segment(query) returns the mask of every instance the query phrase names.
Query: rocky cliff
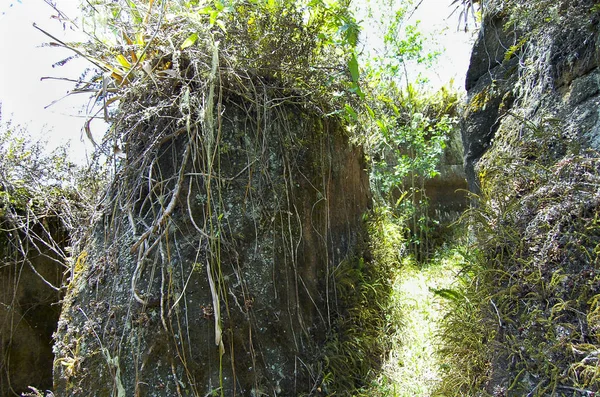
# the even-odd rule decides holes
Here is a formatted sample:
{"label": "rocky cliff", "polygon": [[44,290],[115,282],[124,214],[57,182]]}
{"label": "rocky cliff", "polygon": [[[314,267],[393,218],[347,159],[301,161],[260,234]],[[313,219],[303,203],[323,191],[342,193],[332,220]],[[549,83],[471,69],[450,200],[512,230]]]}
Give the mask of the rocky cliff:
{"label": "rocky cliff", "polygon": [[[213,147],[197,133],[174,134],[153,149],[155,157],[141,167],[124,167],[102,217],[95,225],[95,236],[79,259],[78,275],[71,283],[57,332],[55,375],[57,390],[63,396],[79,396],[92,389],[97,396],[122,395],[295,395],[321,387],[319,376],[312,375],[338,312],[334,274],[342,260],[356,253],[361,240],[362,214],[369,205],[368,183],[359,150],[350,146],[335,123],[322,122],[291,105],[266,114],[262,123],[257,125],[255,115],[238,110],[242,104],[224,100],[223,120]],[[171,202],[173,206],[163,224],[157,223]],[[153,123],[169,120],[164,114]],[[215,164],[207,166],[213,155]]]}
{"label": "rocky cliff", "polygon": [[465,390],[493,396],[592,395],[599,390],[597,355],[600,344],[598,306],[600,290],[600,230],[598,226],[600,179],[600,131],[599,8],[595,1],[492,1],[485,3],[483,23],[473,51],[466,82],[468,97],[462,121],[465,166],[470,190],[477,195],[472,212],[472,229],[477,235],[482,256],[479,279],[485,281],[483,304],[480,308],[487,331],[480,341],[485,348],[478,378]]}
{"label": "rocky cliff", "polygon": [[[462,130],[466,167],[470,189],[475,192],[479,191],[480,175],[484,170],[487,158],[503,151],[515,157],[529,150],[529,157],[547,156],[555,160],[585,148],[600,149],[600,123],[597,111],[600,73],[598,69],[599,53],[597,42],[599,15],[593,1],[571,1],[551,2],[542,0],[523,5],[513,2],[491,1],[484,9],[484,21],[473,50],[465,84],[468,94],[467,104],[463,116]],[[536,150],[536,145],[552,145],[547,152]]]}

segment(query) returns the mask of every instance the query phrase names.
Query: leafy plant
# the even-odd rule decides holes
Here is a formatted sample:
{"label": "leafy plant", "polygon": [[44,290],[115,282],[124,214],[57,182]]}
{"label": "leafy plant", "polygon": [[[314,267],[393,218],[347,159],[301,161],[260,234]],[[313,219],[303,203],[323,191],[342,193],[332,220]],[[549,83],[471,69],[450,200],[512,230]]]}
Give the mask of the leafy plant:
{"label": "leafy plant", "polygon": [[427,212],[428,201],[424,187],[425,181],[438,175],[437,166],[446,146],[447,139],[456,127],[456,120],[452,112],[456,102],[456,97],[444,90],[433,96],[417,93],[410,85],[408,95],[399,93],[397,105],[390,99],[377,106],[377,113],[382,116],[375,120],[374,134],[369,147],[372,164],[371,181],[380,203],[394,209],[396,216],[408,223],[412,232],[410,239],[412,251],[419,256],[426,256],[429,229],[433,223]]}
{"label": "leafy plant", "polygon": [[459,28],[462,22],[465,31],[467,31],[469,24],[470,19],[477,21],[476,12],[477,5],[481,6],[482,1],[478,0],[454,0],[451,4],[451,6],[456,6],[452,12],[453,14],[460,10],[459,17]]}
{"label": "leafy plant", "polygon": [[455,131],[457,94],[446,87],[435,93],[430,93],[417,82],[411,82],[407,70],[414,63],[430,65],[439,54],[435,52],[426,52],[424,43],[426,38],[421,32],[418,24],[406,25],[410,1],[386,10],[393,16],[385,26],[383,34],[383,49],[381,54],[362,56],[362,100],[352,106],[358,106],[359,112],[347,104],[346,112],[358,131],[366,131],[356,139],[365,145],[371,168],[371,186],[378,205],[390,208],[399,221],[410,225],[409,239],[412,253],[422,257],[427,256],[429,231],[435,226],[435,221],[427,214],[428,200],[424,190],[425,181],[436,176],[438,163],[445,149],[448,137]]}
{"label": "leafy plant", "polygon": [[[69,277],[74,277],[73,247],[85,232],[84,227],[96,204],[95,191],[102,182],[99,174],[86,171],[67,160],[67,147],[61,147],[49,153],[44,142],[32,140],[25,128],[9,122],[0,122],[0,248],[2,288],[0,292],[0,304],[3,308],[0,319],[0,394],[25,392],[24,375],[31,376],[30,382],[46,382],[45,387],[52,387],[46,381],[51,375],[52,355],[50,341],[59,313],[54,308],[64,294]],[[32,369],[26,374],[18,372],[23,366]],[[43,395],[33,387],[32,395]],[[32,347],[26,345],[33,342]]]}

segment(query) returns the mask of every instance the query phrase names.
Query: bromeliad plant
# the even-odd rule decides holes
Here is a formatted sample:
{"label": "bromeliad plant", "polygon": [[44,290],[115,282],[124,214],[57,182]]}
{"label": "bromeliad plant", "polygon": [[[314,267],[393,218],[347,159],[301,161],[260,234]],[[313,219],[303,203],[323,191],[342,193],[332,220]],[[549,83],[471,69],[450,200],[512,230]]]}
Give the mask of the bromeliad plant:
{"label": "bromeliad plant", "polygon": [[[304,1],[244,0],[194,0],[182,2],[169,0],[89,1],[82,6],[84,17],[81,22],[69,19],[48,0],[63,21],[83,30],[90,38],[85,43],[66,43],[39,28],[53,41],[49,44],[68,48],[91,63],[91,68],[77,83],[73,93],[90,92],[94,94],[86,131],[91,140],[89,128],[91,118],[102,117],[109,123],[119,119],[110,109],[112,104],[124,99],[142,85],[152,84],[158,93],[169,95],[168,88],[175,86],[177,81],[185,81],[194,66],[185,60],[196,57],[210,66],[213,45],[219,47],[220,56],[219,72],[229,80],[227,86],[242,96],[248,95],[248,85],[255,74],[271,78],[304,99],[309,98],[315,107],[322,108],[323,114],[335,114],[345,106],[345,99],[336,104],[334,99],[344,97],[341,93],[351,91],[360,94],[358,66],[355,48],[358,42],[359,27],[348,10],[347,1],[308,0]],[[112,130],[104,137],[114,144],[120,139]]]}

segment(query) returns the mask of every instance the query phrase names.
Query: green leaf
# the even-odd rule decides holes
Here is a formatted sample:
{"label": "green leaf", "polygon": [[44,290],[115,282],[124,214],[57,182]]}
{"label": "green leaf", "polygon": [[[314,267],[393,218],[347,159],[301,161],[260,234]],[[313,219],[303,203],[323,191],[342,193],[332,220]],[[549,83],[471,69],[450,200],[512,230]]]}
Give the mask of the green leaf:
{"label": "green leaf", "polygon": [[214,11],[210,13],[209,23],[211,27],[214,26],[218,16],[220,12],[218,11]]}
{"label": "green leaf", "polygon": [[367,110],[367,111],[372,119],[375,119],[375,114],[371,107],[365,104],[365,106]]}
{"label": "green leaf", "polygon": [[442,288],[443,289],[438,289],[430,288],[430,292],[431,292],[435,295],[451,301],[457,301],[462,297],[461,293],[455,290]]}
{"label": "green leaf", "polygon": [[358,115],[356,112],[350,105],[346,104],[344,107],[346,112],[353,120],[357,120],[358,116]]}
{"label": "green leaf", "polygon": [[359,98],[364,100],[365,99],[365,95],[362,91],[360,87],[357,83],[353,82],[351,88],[350,86],[349,91],[357,94]]}
{"label": "green leaf", "polygon": [[143,19],[138,10],[135,2],[130,0],[128,0],[127,3],[128,6],[131,14],[129,15],[133,16],[134,21],[136,25],[140,25],[143,21]]}
{"label": "green leaf", "polygon": [[228,33],[227,32],[226,28],[223,22],[219,19],[217,19],[215,23],[224,33]]}
{"label": "green leaf", "polygon": [[143,32],[137,32],[135,35],[135,44],[139,46],[143,46],[145,45],[145,41],[144,34]]}
{"label": "green leaf", "polygon": [[129,62],[122,54],[118,54],[116,57],[116,58],[120,65],[127,69],[131,68],[131,64]]}
{"label": "green leaf", "polygon": [[517,52],[521,50],[524,45],[525,45],[529,38],[526,34],[518,43],[509,47],[509,48],[506,52],[504,58],[504,62],[505,62],[511,59]]}
{"label": "green leaf", "polygon": [[356,58],[355,54],[353,54],[348,62],[348,67],[351,75],[352,81],[357,84],[360,76],[358,62]]}
{"label": "green leaf", "polygon": [[356,46],[358,42],[358,38],[360,30],[358,25],[355,21],[350,21],[343,25],[340,30],[345,41],[351,45],[352,47]]}
{"label": "green leaf", "polygon": [[196,33],[194,33],[191,35],[181,44],[180,49],[182,50],[189,47],[194,45],[196,42],[198,38],[198,34]]}

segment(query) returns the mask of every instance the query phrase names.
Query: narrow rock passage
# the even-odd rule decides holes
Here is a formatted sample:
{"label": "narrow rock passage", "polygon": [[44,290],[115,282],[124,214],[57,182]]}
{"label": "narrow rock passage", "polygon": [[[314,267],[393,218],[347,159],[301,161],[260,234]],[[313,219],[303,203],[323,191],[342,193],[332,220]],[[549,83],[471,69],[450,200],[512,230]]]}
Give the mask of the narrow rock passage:
{"label": "narrow rock passage", "polygon": [[441,366],[436,354],[438,332],[440,322],[447,312],[447,306],[443,298],[436,295],[434,291],[451,287],[460,268],[463,258],[457,252],[446,252],[420,267],[411,260],[406,260],[394,287],[395,293],[395,306],[392,310],[398,313],[400,324],[397,336],[392,350],[385,365],[384,370],[392,390],[391,395],[401,397],[430,396],[440,378]]}

